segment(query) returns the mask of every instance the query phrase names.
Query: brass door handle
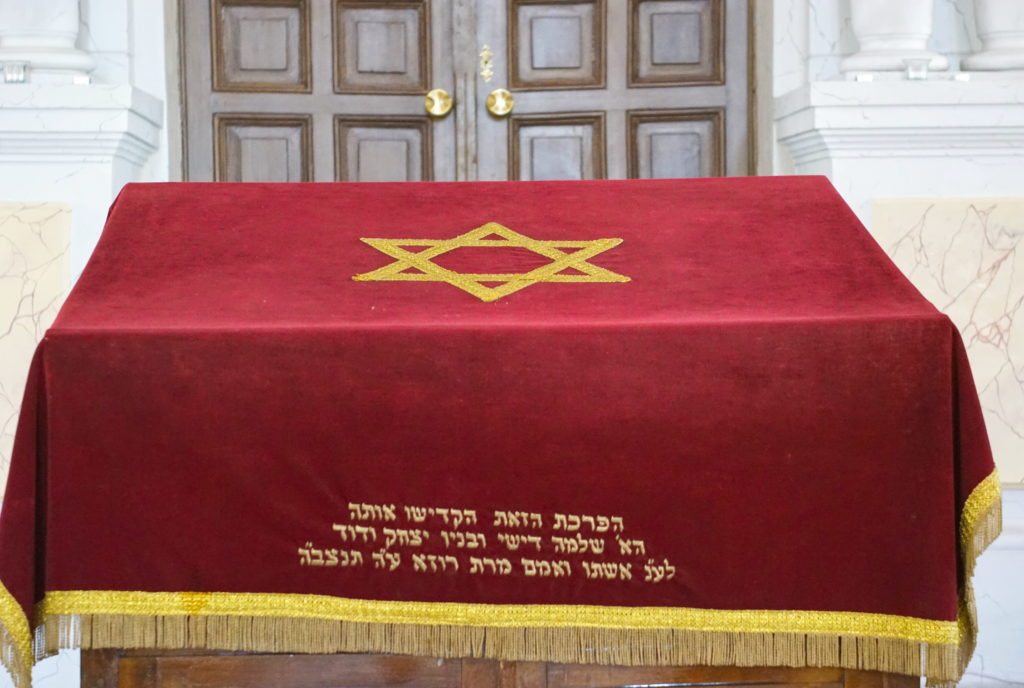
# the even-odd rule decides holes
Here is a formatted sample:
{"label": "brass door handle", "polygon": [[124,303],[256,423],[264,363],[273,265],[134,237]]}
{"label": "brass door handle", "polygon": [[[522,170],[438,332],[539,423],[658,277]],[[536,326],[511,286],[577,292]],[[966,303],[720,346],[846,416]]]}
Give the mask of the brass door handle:
{"label": "brass door handle", "polygon": [[498,117],[502,117],[506,116],[512,112],[514,105],[514,99],[512,93],[503,88],[493,90],[487,97],[486,106],[488,111],[493,115]]}
{"label": "brass door handle", "polygon": [[425,97],[425,109],[430,116],[436,118],[442,118],[450,112],[453,106],[453,100],[449,93],[443,89],[436,88],[429,91]]}

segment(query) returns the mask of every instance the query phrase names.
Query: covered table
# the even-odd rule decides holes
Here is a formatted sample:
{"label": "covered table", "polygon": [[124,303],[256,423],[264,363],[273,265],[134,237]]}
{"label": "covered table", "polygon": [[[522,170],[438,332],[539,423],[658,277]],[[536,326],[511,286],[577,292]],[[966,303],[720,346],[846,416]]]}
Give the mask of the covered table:
{"label": "covered table", "polygon": [[834,666],[926,675],[932,682],[955,681],[961,674],[976,634],[968,581],[975,558],[999,531],[998,485],[964,349],[956,330],[895,268],[823,177],[671,181],[418,184],[152,184],[127,186],[114,205],[99,245],[32,363],[0,525],[0,608],[4,662],[24,686],[31,661],[30,628],[39,625],[38,652],[62,646],[188,648],[281,652],[396,652],[438,656],[626,664]]}

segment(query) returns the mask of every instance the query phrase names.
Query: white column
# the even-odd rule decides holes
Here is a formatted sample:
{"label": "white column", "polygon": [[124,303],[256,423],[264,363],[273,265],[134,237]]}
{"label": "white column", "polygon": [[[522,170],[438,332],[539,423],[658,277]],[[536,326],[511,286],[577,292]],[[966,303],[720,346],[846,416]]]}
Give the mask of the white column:
{"label": "white column", "polygon": [[978,30],[983,46],[981,51],[964,59],[962,67],[966,70],[1024,70],[1024,3],[1020,0],[975,0],[975,13]]}
{"label": "white column", "polygon": [[77,48],[79,28],[79,0],[0,0],[0,59],[5,81],[27,81],[47,83],[88,83],[87,73],[94,68],[94,60],[89,54]]}
{"label": "white column", "polygon": [[840,67],[843,72],[894,71],[908,69],[907,60],[927,60],[928,70],[943,70],[948,68],[948,59],[926,48],[932,32],[933,14],[933,0],[850,0],[852,27],[859,45],[859,52],[843,60]]}

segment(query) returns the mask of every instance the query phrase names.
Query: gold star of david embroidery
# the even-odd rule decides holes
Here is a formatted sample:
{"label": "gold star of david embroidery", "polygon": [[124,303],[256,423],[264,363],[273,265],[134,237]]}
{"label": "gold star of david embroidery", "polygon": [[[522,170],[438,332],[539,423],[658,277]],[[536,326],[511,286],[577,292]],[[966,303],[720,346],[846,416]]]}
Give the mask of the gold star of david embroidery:
{"label": "gold star of david embroidery", "polygon": [[[461,289],[486,302],[491,302],[537,283],[629,282],[631,278],[589,263],[589,259],[622,243],[622,239],[616,238],[581,241],[552,241],[532,239],[497,223],[491,222],[451,239],[394,239],[364,238],[360,240],[396,260],[392,263],[371,272],[355,275],[353,279],[359,281],[407,281],[446,282]],[[525,248],[551,260],[551,262],[525,273],[482,274],[478,273],[460,273],[441,267],[431,261],[439,256],[460,247],[516,247]],[[422,251],[414,252],[402,247],[423,247]],[[488,286],[482,283],[503,283],[496,286]],[[577,272],[569,274],[562,272],[571,269]]]}

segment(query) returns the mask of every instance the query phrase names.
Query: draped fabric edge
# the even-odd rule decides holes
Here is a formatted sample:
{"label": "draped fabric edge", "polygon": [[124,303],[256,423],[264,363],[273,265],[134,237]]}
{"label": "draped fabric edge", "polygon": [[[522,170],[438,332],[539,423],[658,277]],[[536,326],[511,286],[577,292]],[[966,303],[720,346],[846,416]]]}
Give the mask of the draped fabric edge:
{"label": "draped fabric edge", "polygon": [[16,688],[30,688],[32,661],[65,648],[193,649],[293,653],[385,652],[446,657],[483,657],[503,660],[636,665],[839,667],[926,676],[929,685],[954,685],[964,671],[976,643],[977,620],[970,580],[978,557],[1002,530],[999,478],[994,471],[973,489],[962,510],[958,530],[963,577],[956,622],[857,612],[766,610],[720,610],[681,608],[565,605],[515,605],[357,600],[320,595],[204,592],[48,591],[35,609],[37,624],[34,643],[26,613],[0,582],[0,662],[11,673]]}

